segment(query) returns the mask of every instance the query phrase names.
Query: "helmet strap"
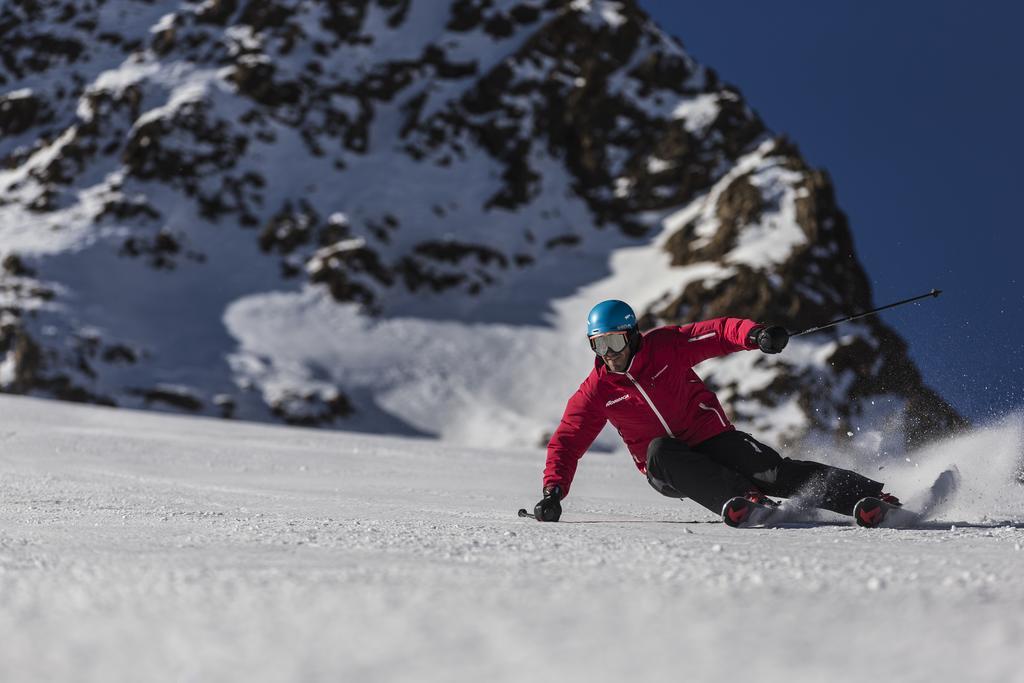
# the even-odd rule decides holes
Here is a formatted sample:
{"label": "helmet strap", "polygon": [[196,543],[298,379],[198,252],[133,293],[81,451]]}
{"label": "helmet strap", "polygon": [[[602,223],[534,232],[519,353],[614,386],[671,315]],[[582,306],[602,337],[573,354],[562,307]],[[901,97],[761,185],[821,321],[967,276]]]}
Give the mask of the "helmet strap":
{"label": "helmet strap", "polygon": [[641,343],[642,337],[637,327],[630,329],[627,335],[631,353],[634,354],[638,351]]}

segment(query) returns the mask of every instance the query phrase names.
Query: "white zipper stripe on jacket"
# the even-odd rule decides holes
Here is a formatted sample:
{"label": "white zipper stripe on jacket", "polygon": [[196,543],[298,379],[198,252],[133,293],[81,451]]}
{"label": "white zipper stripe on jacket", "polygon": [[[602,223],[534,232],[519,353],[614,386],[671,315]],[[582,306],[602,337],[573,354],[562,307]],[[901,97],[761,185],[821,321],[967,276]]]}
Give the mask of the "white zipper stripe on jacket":
{"label": "white zipper stripe on jacket", "polygon": [[631,380],[657,417],[661,423],[667,434],[670,438],[674,436],[667,423],[655,406],[652,400],[644,390],[636,379],[627,371],[624,374]]}
{"label": "white zipper stripe on jacket", "polygon": [[723,427],[727,427],[728,426],[722,416],[717,409],[711,407],[706,405],[702,402],[698,404],[700,408],[714,412],[721,422]]}

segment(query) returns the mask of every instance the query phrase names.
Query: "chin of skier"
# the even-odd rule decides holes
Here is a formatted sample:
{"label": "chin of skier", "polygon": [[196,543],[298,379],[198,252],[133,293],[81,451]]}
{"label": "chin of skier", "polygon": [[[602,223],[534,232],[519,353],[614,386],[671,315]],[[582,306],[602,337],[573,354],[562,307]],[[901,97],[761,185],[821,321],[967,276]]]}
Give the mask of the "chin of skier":
{"label": "chin of skier", "polygon": [[706,359],[754,349],[771,355],[783,351],[790,337],[783,327],[735,318],[720,318],[679,326],[664,326],[641,335],[633,309],[622,301],[610,300],[597,304],[588,315],[587,336],[596,356],[593,370],[569,400],[560,423],[549,442],[543,481],[543,497],[533,511],[538,521],[557,521],[561,514],[561,501],[569,492],[579,461],[609,420],[618,430],[639,469],[654,489],[665,496],[691,499],[719,515],[728,501],[732,523],[739,523],[755,504],[776,506],[768,496],[789,497],[799,494],[813,497],[815,506],[850,515],[859,499],[872,496],[898,506],[898,499],[882,492],[884,485],[856,473],[820,463],[783,458],[775,450],[732,425],[717,398],[691,368]]}

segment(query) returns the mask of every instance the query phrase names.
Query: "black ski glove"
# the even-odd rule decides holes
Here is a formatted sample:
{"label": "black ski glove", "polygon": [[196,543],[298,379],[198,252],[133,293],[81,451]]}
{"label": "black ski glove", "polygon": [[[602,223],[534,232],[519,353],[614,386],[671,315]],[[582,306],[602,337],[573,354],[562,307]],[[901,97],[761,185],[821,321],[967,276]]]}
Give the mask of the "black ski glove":
{"label": "black ski glove", "polygon": [[750,339],[757,345],[762,352],[769,354],[774,354],[779,353],[786,347],[789,337],[789,333],[784,327],[776,325],[771,325],[755,328],[750,335]]}
{"label": "black ski glove", "polygon": [[542,500],[537,503],[534,509],[534,516],[537,521],[557,522],[561,514],[561,504],[560,506],[561,492],[560,487],[554,485],[553,487],[545,488]]}

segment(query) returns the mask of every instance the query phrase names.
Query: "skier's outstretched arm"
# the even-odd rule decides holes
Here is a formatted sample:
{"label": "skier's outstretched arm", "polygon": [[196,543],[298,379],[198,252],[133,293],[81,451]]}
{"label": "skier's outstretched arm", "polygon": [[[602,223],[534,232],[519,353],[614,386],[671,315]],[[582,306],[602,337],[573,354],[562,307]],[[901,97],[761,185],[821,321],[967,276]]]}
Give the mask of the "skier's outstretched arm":
{"label": "skier's outstretched arm", "polygon": [[722,356],[739,351],[758,349],[766,353],[778,353],[783,349],[788,341],[788,334],[784,328],[776,325],[765,325],[752,320],[737,318],[717,318],[677,327],[678,332],[685,338],[683,349],[691,366],[711,358]]}
{"label": "skier's outstretched arm", "polygon": [[604,426],[606,419],[603,408],[598,405],[593,395],[590,377],[569,400],[559,425],[549,441],[543,483],[543,498],[535,507],[534,513],[537,521],[557,521],[561,513],[560,500],[567,496],[580,459],[596,438]]}

